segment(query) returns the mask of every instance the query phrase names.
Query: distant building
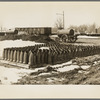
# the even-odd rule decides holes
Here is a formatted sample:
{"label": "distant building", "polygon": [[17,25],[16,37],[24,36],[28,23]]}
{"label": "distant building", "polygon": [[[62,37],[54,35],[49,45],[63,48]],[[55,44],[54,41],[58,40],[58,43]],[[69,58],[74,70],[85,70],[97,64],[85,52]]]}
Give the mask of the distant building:
{"label": "distant building", "polygon": [[17,35],[18,33],[18,31],[16,30],[9,30],[5,31],[1,31],[0,33],[0,36],[4,36],[11,35]]}
{"label": "distant building", "polygon": [[0,32],[0,36],[5,36],[5,32]]}
{"label": "distant building", "polygon": [[15,30],[17,30],[19,35],[22,34],[36,35],[40,35],[41,34],[42,35],[43,34],[47,35],[51,34],[51,27],[16,27]]}
{"label": "distant building", "polygon": [[57,34],[58,30],[57,28],[52,28],[52,34]]}

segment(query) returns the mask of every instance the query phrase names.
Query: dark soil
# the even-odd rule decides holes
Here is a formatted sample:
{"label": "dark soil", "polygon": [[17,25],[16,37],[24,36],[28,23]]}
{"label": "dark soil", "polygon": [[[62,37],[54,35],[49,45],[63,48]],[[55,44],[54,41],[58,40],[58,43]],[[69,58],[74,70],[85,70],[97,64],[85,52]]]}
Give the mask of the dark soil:
{"label": "dark soil", "polygon": [[33,41],[43,43],[54,42],[49,36],[43,35],[36,36],[34,35],[28,35],[22,34],[24,35],[10,35],[4,36],[0,36],[0,41],[7,40],[13,40],[22,39],[24,41]]}
{"label": "dark soil", "polygon": [[[48,73],[48,74],[44,75],[40,75],[42,72],[43,74],[44,72],[43,69],[41,73],[39,73],[40,72],[30,74],[27,76],[21,77],[23,78],[19,80],[18,83],[15,84],[43,84],[41,85],[46,84],[50,85],[53,84],[67,84],[65,85],[69,84],[73,84],[76,85],[81,84],[85,85],[83,84],[99,85],[100,83],[100,55],[96,55],[92,56],[84,57],[73,59],[73,64],[76,64],[80,66],[83,65],[88,65],[92,66],[87,69],[82,69],[81,67],[76,69],[64,72],[49,71],[47,72],[45,70],[45,74],[46,73]],[[49,73],[51,73],[50,75]]]}

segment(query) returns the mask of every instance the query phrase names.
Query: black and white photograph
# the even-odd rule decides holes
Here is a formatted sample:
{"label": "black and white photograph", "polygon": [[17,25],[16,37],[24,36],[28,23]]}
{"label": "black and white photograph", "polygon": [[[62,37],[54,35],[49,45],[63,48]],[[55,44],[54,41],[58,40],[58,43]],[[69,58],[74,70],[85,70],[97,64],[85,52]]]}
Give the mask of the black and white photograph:
{"label": "black and white photograph", "polygon": [[100,2],[73,2],[75,1],[69,2],[38,2],[0,2],[0,85],[100,85]]}

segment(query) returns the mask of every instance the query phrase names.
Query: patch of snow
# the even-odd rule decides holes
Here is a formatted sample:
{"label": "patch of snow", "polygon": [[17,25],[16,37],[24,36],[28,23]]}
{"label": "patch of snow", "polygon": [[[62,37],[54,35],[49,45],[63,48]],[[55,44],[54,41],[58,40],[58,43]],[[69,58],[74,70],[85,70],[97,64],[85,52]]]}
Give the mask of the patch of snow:
{"label": "patch of snow", "polygon": [[83,73],[83,71],[79,70],[78,73]]}
{"label": "patch of snow", "polygon": [[53,82],[55,80],[53,80],[49,78],[48,77],[48,82]]}
{"label": "patch of snow", "polygon": [[23,76],[29,74],[27,73],[33,72],[33,70],[27,69],[22,69],[24,68],[19,69],[15,68],[9,68],[2,66],[0,66],[0,76],[1,84],[8,85],[13,84],[11,83],[16,83],[18,80],[19,79]]}
{"label": "patch of snow", "polygon": [[5,41],[0,41],[0,57],[2,57],[3,49],[9,47],[19,47],[30,46],[34,46],[36,44],[44,44],[42,43],[37,43],[33,41],[29,41],[15,40],[3,40]]}
{"label": "patch of snow", "polygon": [[99,62],[95,61],[94,60],[94,64],[97,64]]}
{"label": "patch of snow", "polygon": [[48,82],[52,82],[59,79],[52,77],[54,78],[47,78]]}
{"label": "patch of snow", "polygon": [[33,71],[33,72],[37,72],[39,70],[43,70],[47,67],[43,67],[39,68],[35,68]]}
{"label": "patch of snow", "polygon": [[49,47],[40,47],[39,49],[43,50],[44,49],[48,49],[49,51]]}
{"label": "patch of snow", "polygon": [[86,69],[90,67],[89,65],[82,65],[81,67],[82,69]]}
{"label": "patch of snow", "polygon": [[58,37],[58,35],[51,35],[50,37],[52,38],[53,37]]}
{"label": "patch of snow", "polygon": [[69,61],[61,64],[52,65],[54,66],[51,67],[55,68],[60,67],[65,65],[69,65],[72,64],[72,60]]}
{"label": "patch of snow", "polygon": [[63,72],[73,70],[76,68],[80,68],[79,67],[78,65],[69,65],[71,66],[67,66],[62,68],[58,68],[58,70],[56,71]]}
{"label": "patch of snow", "polygon": [[46,75],[50,75],[52,73],[42,73],[37,76]]}
{"label": "patch of snow", "polygon": [[78,36],[78,38],[94,38],[92,39],[96,38],[100,38],[99,37],[91,36]]}

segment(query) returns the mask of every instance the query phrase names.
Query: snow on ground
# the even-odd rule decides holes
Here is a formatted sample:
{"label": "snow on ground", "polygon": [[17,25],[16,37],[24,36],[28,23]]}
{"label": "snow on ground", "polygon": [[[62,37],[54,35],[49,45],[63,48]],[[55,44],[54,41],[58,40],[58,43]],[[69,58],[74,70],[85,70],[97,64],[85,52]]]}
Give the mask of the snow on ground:
{"label": "snow on ground", "polygon": [[94,38],[92,39],[96,38],[100,38],[100,37],[92,36],[84,36],[81,35],[77,37],[80,38]]}
{"label": "snow on ground", "polygon": [[49,51],[49,47],[40,47],[39,49],[43,50],[44,49],[48,49]]}
{"label": "snow on ground", "polygon": [[71,65],[72,64],[72,60],[69,61],[61,64],[52,65],[54,66],[51,67],[56,68],[61,67],[67,65]]}
{"label": "snow on ground", "polygon": [[58,35],[51,35],[50,37],[52,38],[53,37],[58,37]]}
{"label": "snow on ground", "polygon": [[2,57],[2,53],[4,48],[11,47],[19,47],[30,46],[34,46],[35,44],[39,44],[41,43],[37,43],[33,41],[28,41],[16,40],[12,41],[14,40],[6,40],[4,41],[0,41],[0,57]]}
{"label": "snow on ground", "polygon": [[13,68],[9,68],[2,66],[0,66],[0,83],[4,85],[7,85],[5,84],[9,85],[13,83],[16,83],[18,80],[19,79],[23,76],[28,74],[29,73],[34,71],[29,69],[25,69],[19,68],[21,69]]}
{"label": "snow on ground", "polygon": [[[20,80],[22,77],[34,72],[38,72],[36,71],[45,69],[45,67],[32,69],[19,68],[13,67],[0,66],[0,84],[7,85],[9,85],[13,83],[17,83],[19,78]],[[40,74],[42,75],[43,74],[44,76],[44,73]],[[47,74],[47,73],[46,72],[46,74]]]}
{"label": "snow on ground", "polygon": [[62,68],[59,68],[57,71],[63,72],[73,70],[76,68],[80,68],[79,67],[78,65],[69,65],[71,66],[66,66]]}
{"label": "snow on ground", "polygon": [[90,67],[89,65],[82,65],[81,67],[82,69],[86,69]]}
{"label": "snow on ground", "polygon": [[[1,67],[0,65],[0,84],[7,85],[14,84],[12,83],[17,83],[18,81],[18,79],[20,79],[24,76],[26,76],[31,73],[36,72],[40,71],[38,70],[43,70],[47,67],[44,67],[32,69],[19,68],[15,67],[5,67],[8,65],[4,66],[6,65],[2,65]],[[60,72],[64,72],[68,71],[73,70],[76,68],[80,68],[81,66],[82,69],[86,69],[90,67],[91,66],[83,66],[73,65],[71,60],[70,62],[69,60],[69,62],[61,64],[56,64],[58,65],[50,66],[52,67],[56,66],[57,70],[56,68],[57,72],[55,73]],[[53,74],[48,72],[47,73],[45,72],[42,73],[37,76],[48,75]],[[60,66],[63,65],[62,67]]]}
{"label": "snow on ground", "polygon": [[37,76],[46,75],[50,75],[52,73],[42,73]]}
{"label": "snow on ground", "polygon": [[[45,69],[45,67],[33,69],[31,70],[32,69],[17,68],[12,67],[10,68],[4,66],[0,66],[0,83],[3,84],[10,84],[15,83],[19,80],[18,79],[22,78],[22,76],[26,75],[32,72],[38,72],[36,71],[41,70]],[[0,58],[2,55],[3,49],[7,47],[18,47],[31,46],[36,44],[40,44],[39,43],[28,41],[16,40],[12,41],[14,40],[6,40],[4,41],[0,41]],[[76,68],[80,68],[79,67],[78,65],[74,65],[73,66],[72,61],[70,61],[65,63],[59,64],[57,64],[52,66],[53,68],[57,68],[57,71],[61,72],[73,70]],[[91,67],[89,66],[81,66],[81,68],[85,69]],[[47,74],[47,73],[41,73],[41,75]],[[48,75],[49,74],[51,73],[48,73]]]}
{"label": "snow on ground", "polygon": [[[96,38],[100,38],[100,37],[92,36],[80,35],[79,34],[78,38],[94,38],[92,39]],[[53,38],[58,37],[58,35],[52,35],[49,37]]]}

